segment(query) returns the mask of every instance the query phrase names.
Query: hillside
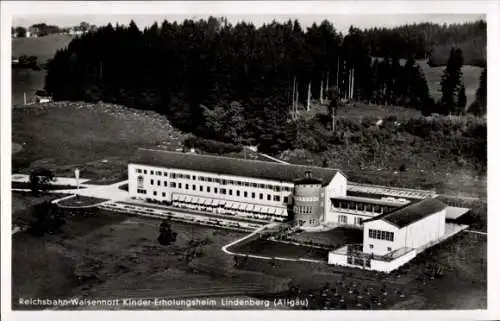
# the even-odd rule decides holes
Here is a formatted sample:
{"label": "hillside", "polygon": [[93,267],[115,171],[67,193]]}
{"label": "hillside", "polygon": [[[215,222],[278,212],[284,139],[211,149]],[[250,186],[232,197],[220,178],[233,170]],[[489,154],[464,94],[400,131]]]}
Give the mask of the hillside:
{"label": "hillside", "polygon": [[[431,97],[437,102],[441,97],[441,84],[440,86],[441,77],[446,66],[430,67],[425,60],[416,61],[422,69],[427,81]],[[467,105],[469,105],[474,101],[477,88],[479,87],[479,83],[480,75],[483,69],[482,67],[473,66],[469,65],[464,65],[462,68],[464,83],[466,89]]]}
{"label": "hillside", "polygon": [[31,56],[38,56],[38,62],[42,64],[46,63],[48,59],[52,59],[58,49],[65,48],[70,42],[74,37],[71,35],[58,35],[54,34],[43,37],[35,38],[18,38],[12,39],[12,57],[18,57],[22,55]]}
{"label": "hillside", "polygon": [[66,103],[62,102],[43,105],[34,105],[23,108],[12,108],[12,141],[16,144],[18,152],[13,156],[13,172],[27,172],[36,167],[43,167],[53,170],[57,176],[72,176],[73,171],[76,167],[80,167],[82,171],[82,177],[96,179],[102,182],[119,180],[126,177],[127,160],[135,151],[139,147],[155,147],[159,146],[172,149],[182,147],[182,134],[173,128],[165,117],[152,112],[145,112],[108,104]]}

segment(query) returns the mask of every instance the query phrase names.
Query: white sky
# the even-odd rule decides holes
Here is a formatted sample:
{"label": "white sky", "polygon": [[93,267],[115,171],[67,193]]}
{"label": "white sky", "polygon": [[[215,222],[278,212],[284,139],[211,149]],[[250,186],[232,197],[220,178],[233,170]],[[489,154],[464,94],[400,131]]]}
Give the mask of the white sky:
{"label": "white sky", "polygon": [[[234,24],[239,21],[248,21],[253,23],[258,26],[264,23],[271,22],[274,18],[278,21],[285,21],[289,19],[298,19],[303,27],[310,26],[314,22],[318,23],[325,19],[331,22],[337,30],[345,33],[351,25],[362,28],[403,25],[404,24],[416,22],[453,23],[458,23],[478,20],[485,17],[485,15],[479,14],[420,14],[386,15],[313,15],[249,15],[234,14],[230,15],[224,15],[230,22]],[[116,15],[65,15],[52,14],[48,15],[19,15],[13,16],[13,25],[27,27],[33,24],[41,22],[57,25],[63,27],[77,25],[83,20],[91,24],[104,25],[110,22],[114,25],[117,21],[120,24],[127,24],[133,19],[142,30],[145,26],[149,26],[155,21],[160,23],[165,19],[169,21],[182,21],[187,18],[192,18],[197,19],[206,18],[210,15],[174,15],[170,14],[156,15],[134,15],[130,14]]]}

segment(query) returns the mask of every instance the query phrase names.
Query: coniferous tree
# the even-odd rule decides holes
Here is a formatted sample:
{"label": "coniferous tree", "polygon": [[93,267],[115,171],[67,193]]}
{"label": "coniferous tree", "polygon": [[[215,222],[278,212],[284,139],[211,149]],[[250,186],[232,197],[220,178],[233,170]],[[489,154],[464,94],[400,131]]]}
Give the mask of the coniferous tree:
{"label": "coniferous tree", "polygon": [[[463,86],[463,77],[461,69],[463,64],[463,60],[462,51],[459,49],[451,48],[450,54],[447,65],[443,73],[441,81],[441,94],[442,92],[441,104],[442,114],[459,114],[464,110],[460,107],[458,99],[460,91]],[[463,104],[463,101],[459,102]]]}

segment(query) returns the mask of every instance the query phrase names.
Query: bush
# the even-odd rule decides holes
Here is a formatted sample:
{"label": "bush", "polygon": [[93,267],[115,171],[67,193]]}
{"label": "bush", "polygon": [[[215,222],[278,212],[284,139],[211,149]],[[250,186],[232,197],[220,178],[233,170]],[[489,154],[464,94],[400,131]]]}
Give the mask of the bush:
{"label": "bush", "polygon": [[191,135],[184,140],[183,145],[188,148],[196,148],[209,153],[213,153],[221,155],[231,153],[237,153],[242,151],[242,147],[232,144],[220,142],[214,140],[210,140]]}

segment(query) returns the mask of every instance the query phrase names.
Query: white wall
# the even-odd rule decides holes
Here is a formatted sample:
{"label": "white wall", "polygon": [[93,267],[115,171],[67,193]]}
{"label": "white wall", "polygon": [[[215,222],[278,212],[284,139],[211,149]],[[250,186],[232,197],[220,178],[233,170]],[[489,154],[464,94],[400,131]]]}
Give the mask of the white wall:
{"label": "white wall", "polygon": [[347,180],[345,176],[338,172],[332,179],[328,185],[324,187],[324,193],[323,208],[324,212],[325,222],[337,222],[338,220],[336,213],[330,211],[330,206],[331,202],[330,199],[337,196],[346,196],[347,188]]}
{"label": "white wall", "polygon": [[[288,206],[284,202],[284,197],[288,196],[288,203],[291,203],[291,199],[293,192],[293,183],[274,181],[208,173],[201,171],[171,169],[163,167],[158,167],[134,164],[129,164],[128,168],[129,186],[129,192],[130,196],[144,199],[149,198],[161,201],[171,201],[173,193],[187,195],[198,196],[229,201],[248,203],[281,208],[285,208]],[[271,189],[250,186],[222,184],[214,182],[200,181],[198,176],[202,176],[220,179],[233,180],[244,182],[268,185],[276,185],[282,189],[278,192]],[[169,176],[157,176],[156,171],[186,175],[197,176],[197,180],[190,179],[178,178],[173,179]],[[144,177],[144,188],[148,194],[141,194],[137,193],[137,178],[140,174]],[[170,187],[170,182],[182,183],[182,189]],[[141,173],[135,173],[137,168],[147,171],[147,174]],[[219,193],[221,188],[228,190],[226,194]],[[274,195],[280,196],[280,201],[274,201]],[[284,191],[282,187],[288,187],[291,191]],[[218,188],[218,193],[214,194],[214,188]],[[258,198],[261,192],[263,195],[263,199]],[[271,200],[266,199],[269,193],[271,196]],[[203,186],[203,191],[199,190],[199,185]],[[236,191],[240,190],[240,196],[238,197]],[[207,187],[210,187],[211,191],[207,193]],[[156,196],[152,195],[154,191],[158,192]],[[151,169],[156,174],[150,175]],[[233,195],[228,195],[231,188]],[[243,197],[246,190],[248,197]],[[255,193],[255,198],[252,198],[252,192]],[[156,185],[158,180],[160,181],[160,186]],[[195,191],[192,187],[193,183],[196,187]],[[165,181],[167,181],[167,186],[163,186]],[[189,189],[184,188],[188,183]],[[152,179],[154,184],[150,184]],[[162,193],[166,193],[164,197]]]}
{"label": "white wall", "polygon": [[[411,260],[416,257],[416,252],[417,251],[413,250],[398,258],[388,262],[387,261],[375,260],[374,259],[370,260],[370,268],[366,267],[364,269],[368,270],[372,270],[384,272],[388,273],[398,268]],[[342,254],[337,254],[333,251],[330,251],[328,255],[328,264],[344,266],[349,267],[362,269],[362,267],[357,265],[347,264],[347,256]]]}
{"label": "white wall", "polygon": [[405,247],[417,248],[438,239],[444,235],[445,220],[446,210],[444,210],[428,216],[423,219],[413,223],[409,225],[404,228],[405,238]]}
{"label": "white wall", "polygon": [[[363,252],[368,253],[372,253],[376,255],[384,255],[390,252],[387,247],[390,247],[392,251],[393,251],[399,248],[404,247],[404,242],[405,240],[403,232],[395,226],[382,220],[376,220],[374,221],[366,222],[363,227]],[[394,233],[394,241],[381,240],[372,238],[369,237],[369,229],[384,231]],[[370,248],[370,245],[373,245],[373,248]]]}

